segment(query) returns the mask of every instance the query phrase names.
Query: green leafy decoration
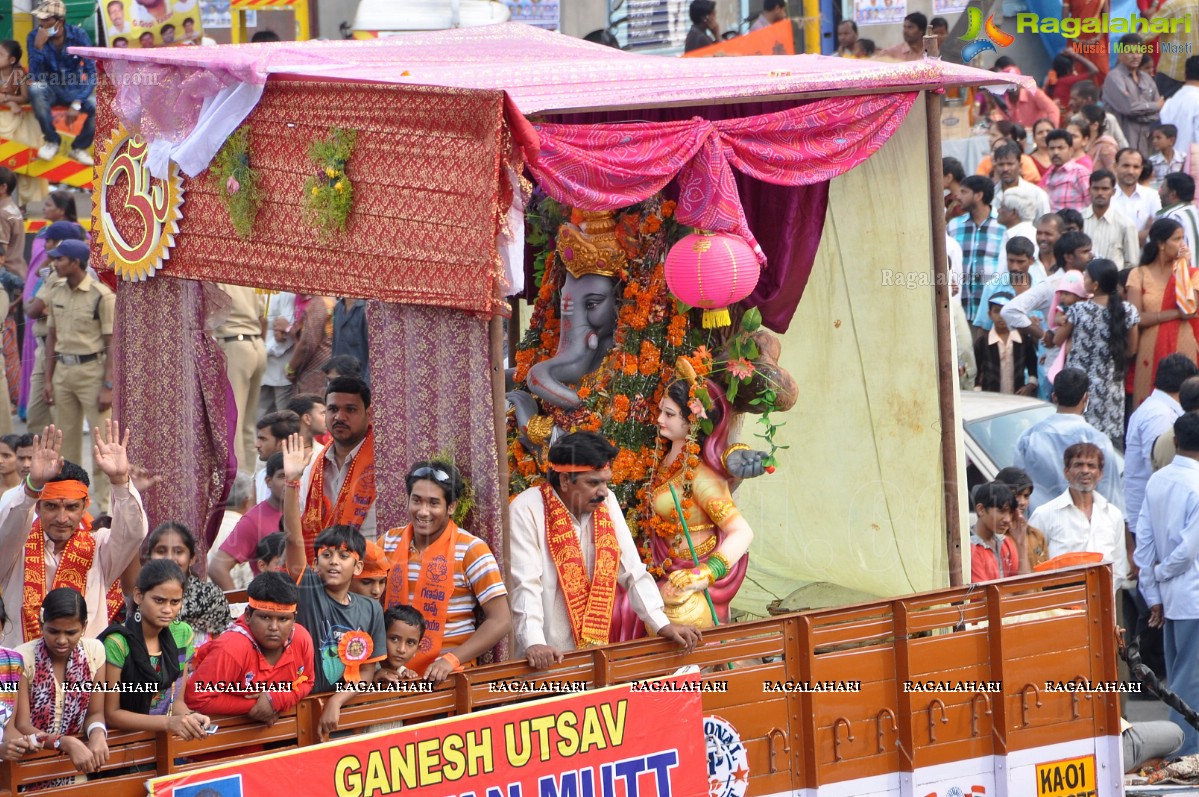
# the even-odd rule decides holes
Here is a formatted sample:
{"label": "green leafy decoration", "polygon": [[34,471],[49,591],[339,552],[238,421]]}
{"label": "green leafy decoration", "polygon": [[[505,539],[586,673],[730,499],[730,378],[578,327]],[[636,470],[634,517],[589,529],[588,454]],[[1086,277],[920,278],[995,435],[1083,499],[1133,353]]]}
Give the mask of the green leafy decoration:
{"label": "green leafy decoration", "polygon": [[353,152],[357,131],[334,127],[327,138],[311,142],[309,149],[309,156],[316,166],[316,173],[307,179],[304,186],[305,216],[307,222],[317,228],[323,241],[328,241],[335,233],[344,231],[353,205],[353,186],[346,173],[346,166]]}
{"label": "green leafy decoration", "polygon": [[243,238],[251,237],[254,224],[261,204],[262,196],[259,173],[249,164],[249,128],[243,125],[229,137],[217,155],[210,172],[210,179],[225,205],[236,233]]}

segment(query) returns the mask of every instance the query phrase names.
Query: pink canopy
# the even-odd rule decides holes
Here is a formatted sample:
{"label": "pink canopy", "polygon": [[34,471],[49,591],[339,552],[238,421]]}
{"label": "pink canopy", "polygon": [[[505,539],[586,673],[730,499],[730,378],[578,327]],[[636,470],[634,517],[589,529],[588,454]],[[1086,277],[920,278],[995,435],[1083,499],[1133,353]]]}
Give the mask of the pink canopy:
{"label": "pink canopy", "polygon": [[[194,72],[205,72],[227,85],[233,82],[264,83],[270,75],[408,84],[505,91],[522,114],[611,108],[709,104],[721,100],[778,97],[825,92],[873,93],[961,85],[1034,85],[1030,78],[997,74],[940,60],[890,63],[807,55],[683,59],[629,53],[517,23],[359,41],[286,42],[236,46],[135,49],[80,48],[76,51],[102,61],[117,74],[121,93],[133,91],[149,99],[164,90],[174,95]],[[183,73],[163,80],[174,69]]]}

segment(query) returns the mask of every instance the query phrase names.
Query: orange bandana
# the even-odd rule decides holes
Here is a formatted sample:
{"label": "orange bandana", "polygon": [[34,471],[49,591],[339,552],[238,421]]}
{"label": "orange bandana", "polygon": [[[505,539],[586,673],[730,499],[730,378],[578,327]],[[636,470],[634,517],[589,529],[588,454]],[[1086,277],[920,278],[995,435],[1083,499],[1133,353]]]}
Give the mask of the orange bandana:
{"label": "orange bandana", "polygon": [[452,518],[440,537],[424,550],[421,560],[421,572],[415,583],[409,580],[409,552],[413,539],[413,525],[403,528],[398,544],[391,554],[392,568],[388,579],[385,605],[389,607],[396,604],[410,605],[417,609],[426,620],[426,629],[416,654],[408,666],[415,671],[423,674],[427,668],[441,653],[450,600],[454,592],[455,548],[459,530]]}
{"label": "orange bandana", "polygon": [[373,426],[368,432],[357,455],[352,460],[335,505],[331,505],[324,492],[324,477],[325,455],[333,441],[321,450],[313,467],[308,493],[301,520],[306,555],[309,565],[313,564],[315,556],[313,545],[317,536],[327,527],[335,525],[349,525],[360,529],[376,497],[374,442]]}
{"label": "orange bandana", "polygon": [[542,482],[541,489],[545,510],[545,521],[548,550],[555,565],[576,644],[580,647],[608,644],[615,597],[620,553],[614,525],[605,505],[601,505],[593,511],[593,527],[595,551],[595,563],[592,578],[588,576],[571,514],[548,482]]}
{"label": "orange bandana", "polygon": [[295,613],[297,610],[297,604],[282,604],[248,598],[248,606],[253,609],[271,612],[282,613]]}
{"label": "orange bandana", "polygon": [[59,481],[47,482],[38,496],[38,500],[81,500],[87,502],[89,495],[89,488],[81,482],[76,480],[63,480]]}
{"label": "orange bandana", "polygon": [[[46,540],[39,517],[35,519],[24,548],[25,561],[22,615],[24,641],[29,642],[41,636],[40,610],[42,602],[48,591],[46,587]],[[87,579],[96,554],[96,542],[91,530],[92,517],[85,512],[79,528],[67,543],[59,562],[52,588],[69,587],[86,596]],[[118,578],[110,587],[106,596],[107,613],[110,621],[115,621],[125,604]],[[50,500],[64,497],[70,499],[76,495],[60,495]],[[67,484],[68,482],[47,483],[47,493],[51,484]],[[41,496],[46,499],[46,491]]]}

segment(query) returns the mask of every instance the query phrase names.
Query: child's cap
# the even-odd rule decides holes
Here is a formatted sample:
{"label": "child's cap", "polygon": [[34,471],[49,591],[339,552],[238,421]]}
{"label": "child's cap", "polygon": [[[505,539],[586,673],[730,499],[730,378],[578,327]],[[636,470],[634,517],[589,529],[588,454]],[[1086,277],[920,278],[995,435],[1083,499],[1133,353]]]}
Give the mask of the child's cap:
{"label": "child's cap", "polygon": [[1004,306],[1014,299],[1014,295],[1006,292],[1000,292],[994,294],[989,298],[988,303],[995,306],[1002,307]]}
{"label": "child's cap", "polygon": [[1075,271],[1069,271],[1058,281],[1055,287],[1055,291],[1070,293],[1082,298],[1087,298],[1087,293],[1083,286],[1083,277],[1081,272]]}
{"label": "child's cap", "polygon": [[365,579],[386,577],[390,571],[392,565],[381,547],[374,542],[367,540],[362,572],[354,576],[355,579]]}

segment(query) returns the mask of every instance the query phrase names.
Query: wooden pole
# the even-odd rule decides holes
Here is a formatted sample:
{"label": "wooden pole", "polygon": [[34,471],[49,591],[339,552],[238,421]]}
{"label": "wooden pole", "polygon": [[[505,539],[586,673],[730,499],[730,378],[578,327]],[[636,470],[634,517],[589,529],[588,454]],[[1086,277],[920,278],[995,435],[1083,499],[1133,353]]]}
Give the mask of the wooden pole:
{"label": "wooden pole", "polygon": [[941,426],[941,452],[946,528],[947,560],[951,587],[963,584],[957,456],[957,419],[954,412],[955,395],[958,390],[958,370],[953,354],[953,336],[950,302],[958,300],[951,295],[947,255],[940,128],[942,100],[939,94],[929,91],[924,94],[926,101],[926,118],[930,187],[930,207],[933,264],[939,405]]}
{"label": "wooden pole", "polygon": [[[494,431],[497,448],[497,471],[501,501],[502,567],[505,583],[511,583],[509,517],[507,495],[509,480],[507,442],[507,428],[505,365],[503,355],[504,339],[503,316],[493,315],[489,323],[489,363],[492,393]],[[509,633],[510,651],[515,638]]]}

